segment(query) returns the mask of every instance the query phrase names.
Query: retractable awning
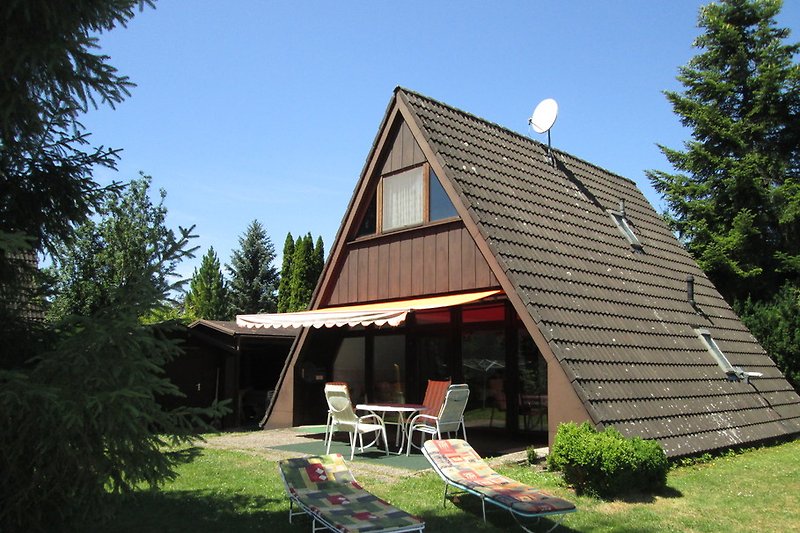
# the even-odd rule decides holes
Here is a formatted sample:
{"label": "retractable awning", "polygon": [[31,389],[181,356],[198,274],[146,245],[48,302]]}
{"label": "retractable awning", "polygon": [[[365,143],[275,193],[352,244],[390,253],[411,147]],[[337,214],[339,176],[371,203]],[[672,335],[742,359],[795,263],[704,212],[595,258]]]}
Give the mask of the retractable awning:
{"label": "retractable awning", "polygon": [[412,311],[451,307],[477,301],[500,293],[500,290],[486,291],[386,302],[340,307],[334,307],[307,311],[288,313],[237,315],[236,324],[241,327],[258,328],[312,327],[317,328],[328,327],[382,325],[397,326],[404,322],[408,313]]}

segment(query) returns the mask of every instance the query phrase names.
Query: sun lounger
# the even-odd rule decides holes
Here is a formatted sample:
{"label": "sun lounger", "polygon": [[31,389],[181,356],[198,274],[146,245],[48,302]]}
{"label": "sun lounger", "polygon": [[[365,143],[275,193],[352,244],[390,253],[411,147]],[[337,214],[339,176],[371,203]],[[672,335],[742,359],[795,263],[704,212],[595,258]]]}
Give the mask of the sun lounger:
{"label": "sun lounger", "polygon": [[[295,515],[306,513],[313,519],[312,530],[315,532],[326,528],[339,533],[356,532],[378,533],[423,531],[425,522],[393,506],[362,488],[356,481],[340,454],[327,455],[288,459],[279,461],[279,469],[290,500],[289,523]],[[294,511],[294,503],[299,507],[299,511]]]}
{"label": "sun lounger", "polygon": [[466,441],[459,439],[446,439],[425,441],[422,452],[445,483],[444,502],[446,504],[448,485],[481,498],[484,523],[486,519],[486,506],[487,502],[509,511],[524,530],[531,531],[520,522],[519,517],[529,518],[556,517],[555,523],[549,531],[555,528],[567,514],[576,511],[575,505],[566,500],[551,496],[524,484],[503,476],[494,471],[475,451]]}

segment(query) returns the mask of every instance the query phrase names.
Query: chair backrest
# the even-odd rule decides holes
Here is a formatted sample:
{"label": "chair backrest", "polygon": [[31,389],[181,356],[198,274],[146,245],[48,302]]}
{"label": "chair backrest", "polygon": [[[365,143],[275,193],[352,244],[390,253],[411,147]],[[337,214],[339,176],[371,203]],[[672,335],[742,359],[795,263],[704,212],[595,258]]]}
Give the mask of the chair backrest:
{"label": "chair backrest", "polygon": [[423,413],[433,416],[437,416],[440,411],[444,401],[448,388],[451,384],[450,380],[437,381],[435,380],[428,380],[425,396],[422,403],[427,408]]}
{"label": "chair backrest", "polygon": [[340,454],[325,455],[285,459],[278,462],[280,472],[286,488],[292,492],[311,491],[318,491],[335,484],[349,484],[354,483],[355,479]]}
{"label": "chair backrest", "polygon": [[469,396],[469,388],[467,384],[454,384],[449,387],[446,394],[445,399],[438,416],[440,431],[456,431],[463,417]]}
{"label": "chair backrest", "polygon": [[356,423],[358,419],[352,405],[347,384],[340,382],[330,382],[325,384],[324,391],[329,412],[334,421],[348,423]]}

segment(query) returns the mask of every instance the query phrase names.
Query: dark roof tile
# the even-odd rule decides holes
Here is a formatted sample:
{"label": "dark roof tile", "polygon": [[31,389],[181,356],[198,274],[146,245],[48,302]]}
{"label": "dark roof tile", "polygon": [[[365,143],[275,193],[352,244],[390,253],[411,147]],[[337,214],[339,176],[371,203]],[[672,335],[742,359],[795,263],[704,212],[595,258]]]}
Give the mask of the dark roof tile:
{"label": "dark roof tile", "polygon": [[[764,439],[800,431],[800,399],[633,182],[555,149],[556,165],[550,163],[545,145],[413,92],[399,89],[456,191],[543,334],[597,425],[613,424],[625,434],[658,439],[670,455],[682,455]],[[695,332],[695,328],[708,329],[733,365],[765,374],[748,382],[730,382]],[[617,210],[622,199],[629,221],[644,247],[641,253],[633,249],[614,224],[606,210]],[[686,276],[694,276],[697,310],[687,302]]]}

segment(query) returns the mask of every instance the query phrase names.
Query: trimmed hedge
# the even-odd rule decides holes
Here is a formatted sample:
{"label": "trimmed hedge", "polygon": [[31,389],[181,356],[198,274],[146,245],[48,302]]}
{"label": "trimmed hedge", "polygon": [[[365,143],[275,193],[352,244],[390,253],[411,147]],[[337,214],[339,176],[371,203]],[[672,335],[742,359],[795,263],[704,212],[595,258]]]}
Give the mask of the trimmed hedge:
{"label": "trimmed hedge", "polygon": [[603,497],[609,497],[630,492],[655,492],[665,487],[669,465],[666,455],[657,442],[645,440],[637,437],[630,439],[624,437],[615,428],[606,428],[604,432],[599,432],[587,422],[577,425],[571,422],[559,426],[547,462],[549,469],[562,471],[566,482],[574,486],[576,491],[588,493]]}

